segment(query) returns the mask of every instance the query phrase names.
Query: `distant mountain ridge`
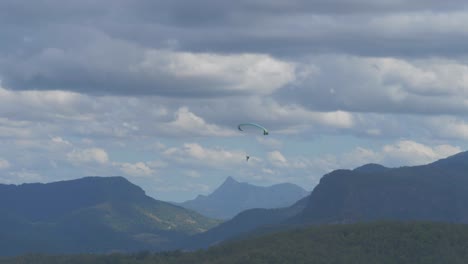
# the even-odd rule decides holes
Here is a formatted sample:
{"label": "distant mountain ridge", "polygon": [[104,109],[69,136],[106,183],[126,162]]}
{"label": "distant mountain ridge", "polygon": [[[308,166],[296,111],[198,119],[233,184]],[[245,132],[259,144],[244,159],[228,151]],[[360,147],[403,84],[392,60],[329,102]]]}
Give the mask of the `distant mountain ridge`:
{"label": "distant mountain ridge", "polygon": [[0,244],[0,255],[9,255],[29,252],[66,253],[98,252],[138,250],[147,249],[160,250],[170,241],[206,230],[219,223],[181,207],[157,200],[145,195],[143,190],[122,177],[87,177],[81,179],[42,184],[0,185]]}
{"label": "distant mountain ridge", "polygon": [[125,201],[129,200],[142,201],[149,199],[141,188],[132,184],[122,177],[86,177],[81,179],[55,182],[45,184],[41,183],[29,183],[18,185],[6,185],[0,184],[0,208],[34,221],[46,220],[50,218],[59,217],[66,213],[80,208],[94,205],[104,201]]}
{"label": "distant mountain ridge", "polygon": [[462,152],[450,157],[425,165],[411,167],[389,168],[375,166],[367,167],[373,169],[337,170],[324,176],[311,194],[306,209],[291,222],[302,223],[346,223],[386,219],[387,220],[417,220],[451,222],[468,223],[468,152]]}
{"label": "distant mountain ridge", "polygon": [[182,246],[189,249],[195,249],[207,247],[229,239],[233,239],[246,234],[257,229],[271,226],[280,225],[286,220],[299,214],[306,206],[308,201],[308,197],[305,197],[288,207],[268,209],[261,209],[259,208],[246,210],[240,213],[233,218],[205,232],[193,235],[191,238],[185,241]]}
{"label": "distant mountain ridge", "polygon": [[[234,238],[286,228],[311,225],[353,223],[379,220],[406,221],[428,221],[468,223],[468,151],[426,165],[389,168],[376,164],[369,164],[350,170],[336,170],[323,176],[310,195],[300,199],[292,205],[273,209],[251,209],[243,211],[231,219],[215,227],[218,223],[190,210],[164,202],[155,200],[145,195],[142,189],[121,177],[92,177],[48,184],[0,185],[0,255],[10,255],[33,251],[50,253],[95,252],[125,251],[178,249],[190,249],[209,246]],[[200,200],[209,201],[214,197],[225,206],[235,199],[224,198],[250,185],[238,182],[229,177],[215,192],[207,196],[201,196]],[[244,196],[251,198],[248,191]]]}
{"label": "distant mountain ridge", "polygon": [[319,183],[314,189],[311,194],[292,206],[279,209],[255,209],[244,211],[233,218],[208,231],[194,236],[191,247],[207,247],[214,244],[253,232],[259,229],[272,230],[317,224],[327,224],[363,222],[379,220],[430,221],[468,223],[468,152],[463,152],[453,156],[425,165],[410,167],[388,168],[378,164],[367,164],[352,170],[336,170],[323,176]]}
{"label": "distant mountain ridge", "polygon": [[198,212],[203,215],[214,218],[221,219],[228,219],[233,217],[242,211],[255,208],[266,208],[264,209],[285,207],[289,206],[309,194],[306,190],[296,185],[288,183],[278,184],[266,187],[257,186],[247,183],[239,182],[229,176],[214,192],[209,195],[199,195],[197,198],[178,204],[184,207]]}

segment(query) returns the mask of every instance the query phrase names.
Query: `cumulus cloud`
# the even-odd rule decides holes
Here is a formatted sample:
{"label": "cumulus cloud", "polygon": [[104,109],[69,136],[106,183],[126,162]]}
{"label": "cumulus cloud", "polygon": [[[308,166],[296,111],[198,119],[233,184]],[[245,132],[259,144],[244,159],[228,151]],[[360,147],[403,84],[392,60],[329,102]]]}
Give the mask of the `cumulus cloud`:
{"label": "cumulus cloud", "polygon": [[267,154],[268,160],[275,166],[281,167],[288,166],[288,162],[281,152],[277,151],[272,151]]}
{"label": "cumulus cloud", "polygon": [[214,97],[234,95],[270,94],[277,89],[294,80],[295,76],[294,64],[276,59],[269,55],[257,54],[236,54],[228,55],[205,53],[181,52],[177,51],[141,48],[135,44],[98,34],[97,39],[91,40],[90,44],[81,48],[76,47],[52,48],[45,48],[38,53],[20,61],[8,61],[9,67],[3,68],[3,85],[9,89],[46,90],[66,90],[89,94],[106,95],[154,95],[178,97]]}
{"label": "cumulus cloud", "polygon": [[200,178],[201,176],[201,175],[198,171],[192,170],[186,170],[185,172],[184,170],[184,175],[188,176],[186,177],[195,178]]}
{"label": "cumulus cloud", "polygon": [[[282,90],[278,95],[284,98],[289,98],[293,101],[314,110],[325,111],[336,111],[378,113],[435,114],[454,114],[466,112],[468,106],[466,102],[468,94],[468,67],[465,62],[445,59],[427,59],[381,58],[361,57],[345,55],[323,55],[310,58],[311,62],[318,70],[313,74],[304,79],[300,85],[296,85],[292,91]],[[345,119],[341,119],[343,124],[347,124]]]}
{"label": "cumulus cloud", "polygon": [[392,144],[385,144],[381,149],[375,150],[362,147],[358,147],[351,151],[340,156],[332,157],[332,160],[336,161],[335,169],[342,168],[352,168],[363,165],[367,163],[379,163],[388,166],[393,167],[421,165],[427,164],[446,157],[453,155],[462,151],[460,147],[447,144],[433,145],[428,145],[410,140],[400,140]]}
{"label": "cumulus cloud", "polygon": [[[24,119],[22,122],[47,118],[59,118],[61,119],[72,118],[71,114],[75,114],[76,109],[79,109],[85,98],[79,94],[65,91],[26,91],[16,92],[5,89],[4,86],[0,86],[0,111],[4,113],[6,117],[14,118],[8,111],[12,109],[28,109],[31,111],[18,111],[14,117]],[[85,119],[84,115],[81,119]],[[78,113],[75,118],[79,116]]]}
{"label": "cumulus cloud", "polygon": [[[443,1],[299,0],[285,1],[243,0],[222,3],[214,0],[202,0],[194,2],[126,1],[77,1],[39,0],[32,2],[0,0],[0,82],[0,156],[10,164],[8,168],[0,161],[5,181],[36,179],[53,180],[67,175],[78,177],[85,175],[132,174],[142,185],[151,186],[157,178],[164,179],[157,187],[174,196],[185,187],[184,194],[195,196],[194,190],[204,190],[222,175],[235,171],[247,181],[267,182],[292,181],[310,184],[331,169],[350,168],[371,162],[392,166],[424,164],[466,148],[468,99],[467,26],[467,1]],[[266,137],[252,138],[257,144],[246,146],[235,126],[244,122],[257,122],[268,128],[271,133]],[[179,145],[183,136],[190,142],[196,137],[197,142]],[[124,160],[134,154],[145,161]],[[245,152],[256,153],[246,164]],[[120,162],[111,162],[109,156],[119,156]],[[308,148],[320,146],[318,150]]]}
{"label": "cumulus cloud", "polygon": [[52,137],[51,139],[52,143],[59,145],[70,146],[72,145],[69,141],[65,140],[61,137],[59,137],[55,136],[57,137]]}
{"label": "cumulus cloud", "polygon": [[185,136],[189,135],[202,136],[231,136],[236,134],[232,130],[224,129],[216,125],[206,123],[204,119],[191,112],[187,107],[180,107],[175,113],[175,119],[167,124],[162,124],[161,130],[177,135],[183,135]]}
{"label": "cumulus cloud", "polygon": [[382,154],[385,160],[393,163],[400,162],[401,164],[414,165],[419,165],[429,163],[448,156],[453,155],[462,151],[459,147],[448,145],[439,145],[432,147],[428,146],[412,141],[406,140],[402,140],[393,145],[387,145],[383,147]]}
{"label": "cumulus cloud", "polygon": [[103,149],[99,148],[89,148],[85,149],[75,149],[67,154],[66,156],[69,161],[75,164],[89,163],[106,164],[109,160],[107,152]]}
{"label": "cumulus cloud", "polygon": [[125,175],[137,177],[144,177],[151,176],[155,174],[155,170],[154,170],[144,162],[138,162],[134,163],[114,163],[115,166],[119,167],[121,171],[125,173]]}
{"label": "cumulus cloud", "polygon": [[440,117],[435,117],[430,119],[425,122],[430,130],[434,135],[434,136],[438,136],[443,138],[463,140],[468,140],[468,122],[462,119],[455,117],[445,116]]}
{"label": "cumulus cloud", "polygon": [[372,149],[364,147],[357,147],[349,151],[338,154],[321,154],[313,157],[299,156],[295,156],[288,159],[278,152],[272,152],[268,154],[269,160],[272,164],[277,164],[277,167],[281,167],[291,169],[295,169],[296,173],[303,173],[308,171],[316,177],[337,169],[350,169],[370,163],[378,163],[385,166],[394,167],[423,165],[453,155],[462,151],[460,147],[447,144],[433,145],[433,146],[420,143],[410,140],[400,140],[390,144],[386,144],[378,149]]}
{"label": "cumulus cloud", "polygon": [[43,176],[38,173],[37,172],[28,170],[23,168],[24,169],[22,169],[18,171],[13,171],[9,173],[10,177],[11,178],[5,180],[8,182],[11,183],[15,183],[34,182],[38,182],[42,180],[43,180]]}
{"label": "cumulus cloud", "polygon": [[336,160],[337,164],[339,164],[344,167],[342,168],[349,168],[351,167],[363,165],[367,163],[378,163],[383,161],[383,155],[377,151],[376,151],[362,147],[356,147],[355,149],[348,153],[346,153],[341,157]]}
{"label": "cumulus cloud", "polygon": [[206,148],[199,144],[195,143],[185,143],[182,147],[178,148],[177,147],[169,148],[163,152],[166,157],[177,162],[181,163],[196,164],[211,167],[222,167],[227,165],[231,165],[238,164],[245,162],[246,153],[241,151],[234,151],[226,150],[222,148]]}
{"label": "cumulus cloud", "polygon": [[[355,123],[354,113],[342,111],[314,111],[302,105],[294,103],[283,103],[281,98],[275,99],[271,97],[249,97],[247,98],[240,98],[236,100],[224,100],[215,102],[211,101],[206,103],[205,108],[196,110],[208,120],[212,120],[232,127],[240,123],[253,122],[261,124],[274,133],[296,133],[301,132],[305,129],[312,126],[318,129],[322,128],[332,130],[348,129],[353,127]],[[289,92],[295,92],[294,90]]]}
{"label": "cumulus cloud", "polygon": [[[192,96],[200,96],[211,90],[214,93],[226,93],[269,94],[284,85],[294,80],[294,65],[277,60],[267,55],[255,54],[225,55],[202,53],[195,53],[152,50],[147,52],[144,61],[139,65],[132,68],[132,70],[158,76],[162,73],[166,74],[176,82],[183,82],[187,87],[183,88],[179,91],[173,91],[174,94],[181,93]],[[174,90],[173,86],[169,88],[162,87],[161,90],[168,89]],[[203,87],[197,87],[199,81]],[[157,88],[154,93],[158,93]]]}

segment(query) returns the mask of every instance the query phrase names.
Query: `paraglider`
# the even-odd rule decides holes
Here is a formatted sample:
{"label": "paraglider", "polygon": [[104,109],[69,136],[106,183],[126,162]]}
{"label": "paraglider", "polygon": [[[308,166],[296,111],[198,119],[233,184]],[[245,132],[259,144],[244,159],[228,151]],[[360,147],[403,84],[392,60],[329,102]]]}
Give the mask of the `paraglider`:
{"label": "paraglider", "polygon": [[249,127],[256,128],[262,130],[264,136],[269,134],[268,130],[264,127],[260,125],[253,123],[243,123],[238,125],[238,130],[243,131],[247,128]]}
{"label": "paraglider", "polygon": [[[268,130],[264,127],[258,124],[254,123],[243,123],[238,125],[238,130],[245,132],[243,131],[254,129],[252,130],[256,133],[262,132],[264,136],[269,134]],[[250,156],[248,155],[246,155],[246,162],[248,162],[250,158]]]}

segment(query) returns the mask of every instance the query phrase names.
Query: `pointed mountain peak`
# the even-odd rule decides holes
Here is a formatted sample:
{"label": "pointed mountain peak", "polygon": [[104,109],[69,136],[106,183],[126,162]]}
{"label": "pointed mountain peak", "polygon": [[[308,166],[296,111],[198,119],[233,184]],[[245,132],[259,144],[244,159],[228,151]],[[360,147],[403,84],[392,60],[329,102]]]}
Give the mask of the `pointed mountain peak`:
{"label": "pointed mountain peak", "polygon": [[224,181],[222,185],[227,185],[238,184],[240,183],[233,178],[234,177],[228,176],[225,181]]}
{"label": "pointed mountain peak", "polygon": [[[215,195],[224,193],[227,191],[232,191],[232,190],[240,188],[240,187],[242,184],[234,179],[234,178],[230,176],[228,177],[227,177],[225,181],[217,188],[214,191],[211,195]],[[209,194],[208,196],[210,196]]]}

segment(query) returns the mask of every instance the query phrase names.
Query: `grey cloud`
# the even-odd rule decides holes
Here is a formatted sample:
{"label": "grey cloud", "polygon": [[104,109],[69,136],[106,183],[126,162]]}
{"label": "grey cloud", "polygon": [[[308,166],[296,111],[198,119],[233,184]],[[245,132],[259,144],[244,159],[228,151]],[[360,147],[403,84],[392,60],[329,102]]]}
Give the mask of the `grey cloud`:
{"label": "grey cloud", "polygon": [[[79,27],[74,28],[83,39],[68,46],[64,42],[65,37],[71,34],[71,39],[80,39],[62,27],[58,27],[58,31],[64,34],[57,38],[57,47],[46,47],[33,54],[15,56],[10,55],[3,58],[0,65],[2,84],[9,89],[44,90],[70,90],[84,93],[102,95],[109,94],[132,95],[148,95],[152,94],[168,96],[187,97],[200,97],[223,96],[262,93],[269,93],[258,89],[275,89],[294,78],[294,67],[288,63],[280,61],[266,55],[233,55],[197,54],[178,52],[165,49],[146,49],[139,46],[135,43],[112,38],[100,32]],[[249,76],[250,71],[255,71],[257,76]],[[53,34],[53,30],[46,32]],[[268,69],[264,64],[270,65]]]}
{"label": "grey cloud", "polygon": [[[192,2],[182,1],[75,1],[67,2],[52,0],[45,1],[1,1],[0,6],[0,37],[4,40],[0,45],[0,77],[5,88],[24,90],[68,90],[97,95],[148,95],[153,94],[177,97],[199,97],[245,95],[255,93],[254,89],[233,90],[236,81],[226,75],[214,76],[193,76],[189,78],[181,78],[154,69],[171,64],[162,57],[153,57],[151,72],[146,72],[137,67],[147,59],[148,51],[192,52],[195,57],[200,54],[227,55],[235,56],[247,53],[268,54],[273,58],[286,58],[291,64],[310,54],[332,53],[377,56],[428,57],[437,56],[458,57],[468,53],[467,32],[464,26],[468,20],[465,1],[452,1],[448,4],[437,1],[349,1],[250,1],[222,2],[209,0]],[[246,77],[241,75],[236,80]]]}
{"label": "grey cloud", "polygon": [[[386,139],[422,137],[443,139],[450,138],[464,138],[463,134],[466,129],[466,118],[451,122],[445,121],[441,123],[448,128],[455,128],[450,135],[447,129],[437,129],[438,115],[400,114],[396,106],[384,105],[387,101],[381,101],[382,105],[393,111],[389,111],[377,113],[315,112],[299,105],[285,104],[269,98],[251,97],[253,98],[234,97],[222,100],[208,99],[196,100],[155,97],[95,97],[65,92],[4,92],[0,92],[0,128],[0,139],[28,141],[59,136],[77,138],[88,138],[98,142],[142,140],[184,138],[196,140],[221,136],[235,137],[236,125],[243,122],[257,122],[267,127],[280,138],[285,131],[296,130],[300,138],[314,138],[320,135],[352,135],[362,138]],[[368,112],[376,111],[363,98],[361,107],[366,106]],[[421,102],[420,112],[431,107]],[[306,101],[314,101],[310,95],[302,94]],[[364,95],[370,92],[363,90]],[[334,107],[341,106],[335,103]]]}
{"label": "grey cloud", "polygon": [[[344,1],[340,0],[330,1],[270,1],[216,1],[212,0],[196,1],[122,1],[55,1],[1,1],[0,6],[0,16],[3,20],[0,31],[18,44],[28,32],[32,34],[38,30],[59,24],[70,27],[71,34],[75,30],[72,26],[90,27],[116,38],[131,41],[150,47],[162,47],[170,40],[177,40],[181,49],[197,51],[238,52],[268,52],[274,54],[298,55],[310,52],[349,52],[357,54],[396,54],[403,55],[439,53],[455,54],[466,52],[465,43],[460,43],[459,34],[447,32],[421,32],[421,34],[407,33],[405,28],[399,28],[401,35],[387,35],[385,27],[373,28],[367,26],[375,20],[393,14],[405,14],[409,16],[425,16],[429,19],[440,14],[452,14],[447,12],[463,12],[467,5],[465,1],[450,1],[449,3],[437,1]],[[54,33],[43,33],[49,37],[54,37]],[[1,44],[7,47],[8,41]],[[425,45],[420,45],[423,40]]]}
{"label": "grey cloud", "polygon": [[[396,54],[409,61],[415,56],[454,56],[466,53],[468,45],[464,41],[468,32],[462,25],[468,20],[465,1],[452,1],[445,3],[438,1],[247,1],[193,1],[189,3],[185,1],[70,1],[1,1],[0,6],[0,37],[5,40],[0,43],[0,76],[3,87],[14,90],[68,90],[95,95],[143,96],[158,95],[171,97],[148,99],[165,106],[171,105],[171,113],[184,105],[207,122],[226,127],[247,120],[258,120],[270,127],[281,129],[296,125],[308,114],[306,107],[314,111],[336,111],[411,114],[464,114],[467,109],[463,92],[445,94],[439,90],[414,90],[397,77],[378,80],[379,70],[370,63],[364,65],[362,60],[338,60],[339,56],[360,58],[351,54],[389,57]],[[230,79],[227,75],[195,78],[176,78],[162,71],[149,73],[130,67],[144,62],[148,51],[205,52],[212,55],[239,56],[247,52],[270,54],[271,59],[292,64],[315,64],[321,70],[299,83],[293,78],[278,82],[275,89],[263,91],[225,89],[241,78]],[[73,133],[105,136],[114,135],[141,134],[121,125],[155,117],[144,114],[139,117],[124,111],[142,111],[122,104],[105,102],[106,107],[121,107],[123,111],[110,113],[103,107],[95,107],[89,98],[83,103],[74,102],[68,112],[43,105],[30,113],[12,112],[11,104],[0,105],[0,111],[7,116],[23,115],[30,120],[52,120],[56,117],[55,129],[64,118],[80,127]],[[94,111],[107,112],[112,118],[76,114],[88,107]],[[291,104],[297,105],[295,116],[283,115],[274,109],[291,111]],[[258,95],[266,95],[277,90],[275,98],[259,100]],[[164,63],[164,57],[157,57],[151,62],[156,69],[159,63]],[[155,120],[170,123],[170,115]],[[82,125],[83,118],[97,119]],[[23,107],[31,107],[31,102],[24,102]],[[342,54],[320,56],[316,53]],[[195,97],[195,103],[187,100]],[[62,117],[54,116],[57,111]]]}
{"label": "grey cloud", "polygon": [[382,58],[366,58],[351,56],[327,56],[314,57],[304,64],[305,72],[310,71],[300,82],[286,89],[279,90],[275,97],[280,100],[298,103],[316,111],[326,111],[341,110],[353,112],[412,114],[426,114],[431,115],[446,114],[463,115],[468,109],[466,102],[468,94],[468,87],[463,80],[468,73],[468,68],[463,60],[459,61],[429,60],[414,60]]}

